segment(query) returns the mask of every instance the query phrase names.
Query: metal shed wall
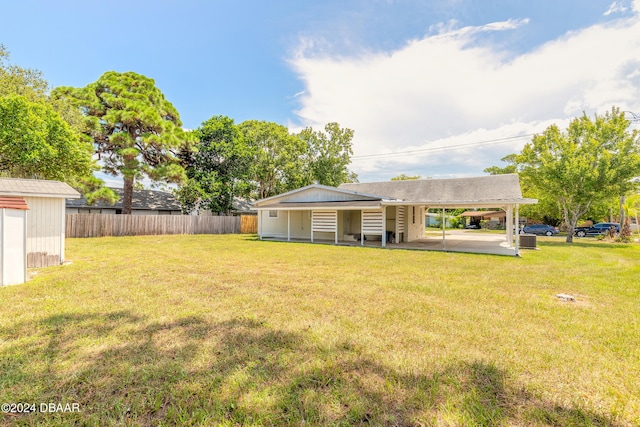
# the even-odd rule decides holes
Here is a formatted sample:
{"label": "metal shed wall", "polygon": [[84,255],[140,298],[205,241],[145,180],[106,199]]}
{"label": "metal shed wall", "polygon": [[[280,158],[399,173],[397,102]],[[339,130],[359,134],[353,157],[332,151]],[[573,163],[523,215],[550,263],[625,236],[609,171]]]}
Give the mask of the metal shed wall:
{"label": "metal shed wall", "polygon": [[39,197],[24,197],[30,209],[27,214],[27,240],[26,244],[27,256],[27,267],[44,267],[48,266],[59,265],[64,262],[65,215],[65,198]]}

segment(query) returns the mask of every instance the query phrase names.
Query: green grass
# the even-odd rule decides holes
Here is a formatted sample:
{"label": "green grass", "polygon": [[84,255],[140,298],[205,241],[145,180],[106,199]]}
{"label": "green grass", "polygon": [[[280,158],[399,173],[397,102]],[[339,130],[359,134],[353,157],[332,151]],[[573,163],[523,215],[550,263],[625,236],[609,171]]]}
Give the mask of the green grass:
{"label": "green grass", "polygon": [[[276,425],[613,426],[640,425],[640,246],[608,244],[585,238],[569,246],[556,238],[538,238],[539,251],[523,251],[522,258],[258,241],[252,236],[197,236],[67,239],[67,265],[41,269],[29,283],[0,289],[0,402],[79,403],[80,413],[0,414],[0,424],[33,425]],[[576,303],[560,302],[558,292],[576,295]]]}

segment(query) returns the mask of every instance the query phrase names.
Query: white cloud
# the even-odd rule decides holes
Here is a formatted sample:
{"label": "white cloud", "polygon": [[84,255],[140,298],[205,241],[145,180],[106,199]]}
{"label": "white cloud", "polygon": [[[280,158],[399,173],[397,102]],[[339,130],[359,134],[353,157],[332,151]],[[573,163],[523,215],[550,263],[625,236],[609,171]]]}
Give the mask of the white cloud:
{"label": "white cloud", "polygon": [[[502,156],[521,149],[526,139],[468,148],[437,152],[426,150],[432,147],[461,144],[540,132],[551,123],[567,123],[568,119],[583,113],[603,112],[615,105],[625,110],[640,111],[640,21],[637,14],[567,34],[526,53],[514,56],[483,38],[483,33],[518,31],[528,20],[511,20],[474,27],[457,28],[454,21],[430,28],[431,34],[421,39],[408,42],[401,50],[385,53],[365,54],[355,57],[331,57],[325,44],[319,52],[314,41],[306,40],[291,63],[305,85],[298,114],[304,126],[322,127],[331,120],[355,130],[353,168],[363,180],[386,179],[398,173],[416,173],[426,176],[444,176],[479,175],[485,167],[497,164]],[[374,154],[411,151],[424,150],[418,153],[377,159],[361,157]],[[633,9],[640,13],[640,0],[634,0]]]}
{"label": "white cloud", "polygon": [[622,4],[616,1],[614,1],[609,7],[607,11],[604,14],[604,16],[608,16],[614,13],[622,13],[628,10],[627,9],[623,4]]}

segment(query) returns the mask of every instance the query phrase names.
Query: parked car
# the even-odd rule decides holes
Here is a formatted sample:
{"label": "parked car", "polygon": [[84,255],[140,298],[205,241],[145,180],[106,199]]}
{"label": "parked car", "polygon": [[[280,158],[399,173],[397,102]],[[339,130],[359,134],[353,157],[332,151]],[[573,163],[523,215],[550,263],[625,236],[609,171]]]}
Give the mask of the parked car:
{"label": "parked car", "polygon": [[606,223],[598,223],[590,227],[576,227],[574,230],[574,234],[579,237],[591,236],[602,235],[606,234],[611,228],[613,225],[616,229],[616,233],[620,233],[620,224],[614,223],[604,222]]}
{"label": "parked car", "polygon": [[529,225],[522,228],[520,232],[522,234],[531,234],[551,236],[557,234],[558,234],[558,229],[559,228],[544,224],[532,224],[534,225]]}

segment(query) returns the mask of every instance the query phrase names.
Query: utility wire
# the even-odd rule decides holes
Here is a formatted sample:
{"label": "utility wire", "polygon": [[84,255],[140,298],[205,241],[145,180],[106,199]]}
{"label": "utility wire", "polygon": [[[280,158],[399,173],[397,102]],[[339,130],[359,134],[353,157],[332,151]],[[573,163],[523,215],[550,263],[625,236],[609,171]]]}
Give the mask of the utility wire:
{"label": "utility wire", "polygon": [[516,136],[474,142],[440,147],[433,147],[414,150],[403,151],[388,153],[372,154],[368,155],[352,156],[351,160],[369,159],[384,158],[427,153],[448,151],[462,148],[466,148],[498,144],[524,138],[530,138],[536,134],[525,134]]}

